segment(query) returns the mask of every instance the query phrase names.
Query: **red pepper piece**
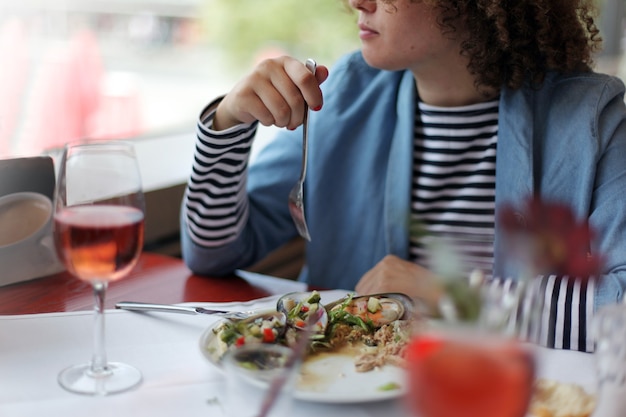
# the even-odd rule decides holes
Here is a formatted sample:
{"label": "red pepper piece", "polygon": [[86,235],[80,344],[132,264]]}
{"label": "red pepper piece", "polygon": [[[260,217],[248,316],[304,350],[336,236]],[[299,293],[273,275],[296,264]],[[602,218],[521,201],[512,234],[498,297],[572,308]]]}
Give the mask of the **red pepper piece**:
{"label": "red pepper piece", "polygon": [[273,329],[269,328],[264,328],[263,331],[263,341],[266,343],[273,343],[275,340],[275,335]]}

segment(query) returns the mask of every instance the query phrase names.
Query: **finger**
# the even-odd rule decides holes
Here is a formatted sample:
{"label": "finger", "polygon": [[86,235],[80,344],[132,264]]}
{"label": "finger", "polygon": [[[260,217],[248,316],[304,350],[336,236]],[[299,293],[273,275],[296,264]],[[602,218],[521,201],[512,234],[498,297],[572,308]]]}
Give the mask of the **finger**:
{"label": "finger", "polygon": [[271,101],[271,99],[264,99],[262,95],[271,94],[271,89],[259,87],[262,81],[253,81],[249,84],[236,87],[230,94],[228,94],[220,105],[224,104],[228,107],[235,118],[244,123],[250,123],[257,120],[263,125],[268,126],[274,124],[274,117],[271,111],[267,106],[266,101]]}
{"label": "finger", "polygon": [[305,106],[305,100],[301,91],[296,83],[286,71],[280,71],[271,74],[270,82],[274,90],[271,94],[267,94],[264,98],[266,104],[274,116],[277,126],[283,127],[294,128],[302,124]]}
{"label": "finger", "polygon": [[371,270],[364,274],[355,287],[355,291],[359,294],[363,295],[364,294],[370,294],[374,292],[376,287],[375,283],[376,279],[376,274]]}
{"label": "finger", "polygon": [[[255,99],[248,102],[248,110],[251,114],[251,118],[259,121],[259,123],[265,126],[270,126],[274,125],[280,127],[284,127],[285,125],[281,123],[280,113],[277,115],[276,110],[272,109],[281,108],[281,104],[271,104],[276,103],[284,102],[278,94],[265,93],[263,97],[255,94]],[[271,95],[275,96],[275,99],[268,98]]]}
{"label": "finger", "polygon": [[[329,71],[327,67],[320,65],[319,67],[318,65],[315,75],[316,79],[318,83],[318,86],[325,82],[328,77],[329,73]],[[323,94],[322,97],[322,101],[320,104],[316,105],[310,104],[310,108],[315,111],[318,111],[322,109],[323,103]]]}
{"label": "finger", "polygon": [[326,80],[328,78],[329,72],[328,68],[327,67],[322,65],[318,65],[317,68],[315,75],[319,85],[323,84]]}
{"label": "finger", "polygon": [[[266,64],[265,68],[258,68],[246,81],[244,86],[237,91],[237,96],[234,100],[239,106],[238,111],[242,113],[246,112],[262,124],[267,126],[274,125],[280,127],[288,126],[293,117],[292,111],[296,110],[302,114],[302,110],[297,108],[293,108],[284,95],[300,95],[298,89],[293,84],[281,67],[266,68],[271,64]],[[300,104],[304,99],[300,99]]]}
{"label": "finger", "polygon": [[366,289],[366,285],[363,281],[363,279],[362,279],[356,284],[355,289],[355,291],[359,294],[364,294],[364,292]]}
{"label": "finger", "polygon": [[[325,66],[319,65],[316,70],[315,74],[311,73],[304,63],[297,61],[289,61],[285,63],[285,70],[296,86],[299,90],[302,98],[311,109],[317,110],[321,109],[323,102],[323,97],[319,82],[325,81],[328,76],[328,70]],[[299,97],[294,97],[294,99],[299,99]]]}
{"label": "finger", "polygon": [[[299,88],[286,67],[292,65],[303,66],[296,60],[289,57],[279,57],[281,58],[263,60],[246,80],[245,84],[254,94],[256,99],[247,105],[263,103],[261,106],[250,109],[263,125],[274,125],[281,127],[295,128],[302,122],[304,111],[304,99]],[[241,99],[242,104],[247,102]]]}

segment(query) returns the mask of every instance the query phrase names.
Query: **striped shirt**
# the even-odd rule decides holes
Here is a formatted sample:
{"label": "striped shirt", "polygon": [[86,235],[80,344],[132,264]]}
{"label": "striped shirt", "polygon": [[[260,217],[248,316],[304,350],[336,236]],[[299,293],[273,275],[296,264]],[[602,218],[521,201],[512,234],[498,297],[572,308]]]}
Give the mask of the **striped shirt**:
{"label": "striped shirt", "polygon": [[439,241],[453,247],[461,262],[457,269],[463,270],[466,276],[474,269],[479,269],[490,276],[493,260],[495,190],[495,168],[498,121],[498,99],[490,102],[455,108],[437,108],[418,101],[415,125],[413,159],[413,189],[411,201],[412,223],[421,225],[423,236],[412,236],[410,243],[410,258],[429,269],[433,268],[429,247]]}
{"label": "striped shirt", "polygon": [[[486,103],[458,108],[440,108],[419,104],[416,113],[414,148],[413,190],[411,202],[412,217],[426,229],[427,235],[463,243],[459,247],[463,271],[469,271],[478,268],[490,274],[493,261],[494,214],[495,200],[495,153],[497,145],[497,100]],[[212,131],[213,107],[209,106],[199,121],[193,166],[184,202],[190,236],[196,244],[206,247],[216,247],[232,241],[243,229],[248,216],[248,200],[246,196],[246,176],[251,144],[257,127],[256,123],[236,126],[224,131]],[[592,317],[594,297],[594,282],[583,283],[563,277],[548,276],[533,281],[542,295],[543,305],[538,313],[545,324],[540,335],[527,334],[528,339],[550,347],[586,351],[593,351],[593,344],[586,325]],[[410,242],[410,256],[413,261],[427,265],[432,262],[428,244],[412,235]],[[489,286],[512,286],[512,280],[491,279]]]}

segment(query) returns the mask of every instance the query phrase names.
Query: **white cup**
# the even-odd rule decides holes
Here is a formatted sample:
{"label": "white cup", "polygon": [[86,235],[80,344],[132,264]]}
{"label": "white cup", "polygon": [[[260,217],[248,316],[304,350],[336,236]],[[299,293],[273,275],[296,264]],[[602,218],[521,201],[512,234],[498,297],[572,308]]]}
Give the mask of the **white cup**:
{"label": "white cup", "polygon": [[36,239],[40,237],[46,224],[49,222],[52,212],[52,203],[47,197],[39,193],[27,192],[18,192],[0,197],[0,248],[15,245],[27,239]]}
{"label": "white cup", "polygon": [[52,217],[53,209],[51,200],[43,194],[32,192],[19,192],[0,197],[0,264],[2,269],[0,273],[0,285],[4,285],[34,278],[60,271],[60,263],[57,257],[52,236]]}
{"label": "white cup", "polygon": [[[286,371],[284,364],[293,351],[285,346],[269,344],[254,344],[242,346],[226,353],[222,362],[226,376],[226,387],[224,407],[224,412],[230,417],[256,417],[259,413],[270,389],[271,384]],[[287,416],[291,415],[293,399],[294,382],[299,371],[299,365],[288,370],[287,380],[278,394],[276,401],[268,413],[269,417]],[[255,366],[255,362],[270,364],[264,370]]]}

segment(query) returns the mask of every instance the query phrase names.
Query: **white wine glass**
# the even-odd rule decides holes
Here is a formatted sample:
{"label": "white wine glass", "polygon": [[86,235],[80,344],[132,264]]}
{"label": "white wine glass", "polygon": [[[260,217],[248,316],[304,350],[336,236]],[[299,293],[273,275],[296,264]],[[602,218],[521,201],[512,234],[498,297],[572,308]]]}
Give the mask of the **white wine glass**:
{"label": "white wine glass", "polygon": [[60,164],[55,197],[54,230],[55,244],[59,257],[69,272],[77,278],[92,284],[95,298],[94,351],[90,362],[71,366],[60,373],[58,379],[61,386],[71,392],[88,395],[105,395],[127,391],[137,386],[142,380],[141,372],[130,365],[108,361],[105,349],[105,327],[104,320],[105,298],[108,283],[126,277],[138,260],[143,244],[145,202],[137,159],[132,144],[118,141],[86,142],[66,145]]}

